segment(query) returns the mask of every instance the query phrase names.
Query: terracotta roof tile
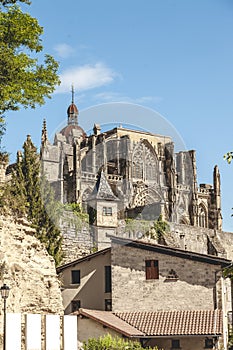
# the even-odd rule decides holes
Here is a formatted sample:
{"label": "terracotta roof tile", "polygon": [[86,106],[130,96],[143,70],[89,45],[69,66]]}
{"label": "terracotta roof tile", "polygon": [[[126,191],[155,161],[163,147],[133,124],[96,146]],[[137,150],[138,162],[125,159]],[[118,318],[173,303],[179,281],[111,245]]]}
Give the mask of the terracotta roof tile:
{"label": "terracotta roof tile", "polygon": [[148,336],[158,336],[191,335],[218,335],[222,334],[222,314],[221,310],[198,310],[196,311],[188,310],[182,311],[174,311],[142,312],[116,312],[115,315],[128,324],[134,327]]}
{"label": "terracotta roof tile", "polygon": [[84,309],[82,308],[78,310],[80,311],[74,313],[74,314],[78,314],[92,319],[110,328],[115,330],[120,333],[130,337],[137,337],[144,336],[144,333],[122,320],[111,312],[96,310]]}
{"label": "terracotta roof tile", "polygon": [[140,312],[110,312],[97,310],[79,309],[79,311],[74,313],[88,317],[124,335],[131,337],[144,337],[146,336],[151,337],[174,336],[217,336],[222,334],[222,310],[191,310],[169,311],[154,311],[148,312],[144,311]]}

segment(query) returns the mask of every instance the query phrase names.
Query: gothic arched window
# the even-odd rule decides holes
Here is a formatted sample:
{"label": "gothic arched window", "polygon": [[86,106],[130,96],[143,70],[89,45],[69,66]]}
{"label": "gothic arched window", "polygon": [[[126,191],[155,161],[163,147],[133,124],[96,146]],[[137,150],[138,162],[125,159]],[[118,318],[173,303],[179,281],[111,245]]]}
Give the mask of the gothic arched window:
{"label": "gothic arched window", "polygon": [[149,144],[144,140],[139,143],[138,143],[134,149],[133,155],[132,170],[132,174],[133,178],[146,180],[147,181],[158,181],[159,172],[158,167],[158,161],[155,153],[151,145]]}
{"label": "gothic arched window", "polygon": [[205,208],[202,206],[200,206],[199,211],[198,219],[199,223],[199,227],[207,228],[207,214]]}

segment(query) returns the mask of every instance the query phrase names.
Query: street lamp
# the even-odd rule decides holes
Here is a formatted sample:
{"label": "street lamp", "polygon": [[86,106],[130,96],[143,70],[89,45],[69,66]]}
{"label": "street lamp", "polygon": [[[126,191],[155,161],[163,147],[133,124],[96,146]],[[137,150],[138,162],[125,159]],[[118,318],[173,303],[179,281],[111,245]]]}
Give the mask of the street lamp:
{"label": "street lamp", "polygon": [[7,349],[6,348],[6,301],[9,295],[10,287],[5,284],[0,288],[1,296],[3,298],[4,302],[4,325],[3,329],[4,331],[3,336],[4,340],[3,345],[3,350]]}

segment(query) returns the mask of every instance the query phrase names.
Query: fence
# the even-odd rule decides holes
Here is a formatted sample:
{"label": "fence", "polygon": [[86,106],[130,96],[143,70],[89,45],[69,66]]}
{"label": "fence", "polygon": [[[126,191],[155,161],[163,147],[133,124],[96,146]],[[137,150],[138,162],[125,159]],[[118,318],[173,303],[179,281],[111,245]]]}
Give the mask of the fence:
{"label": "fence", "polygon": [[58,315],[22,314],[16,313],[12,314],[7,312],[6,317],[6,350],[23,350],[21,349],[30,350],[78,350],[77,331],[77,316],[71,315],[60,316]]}

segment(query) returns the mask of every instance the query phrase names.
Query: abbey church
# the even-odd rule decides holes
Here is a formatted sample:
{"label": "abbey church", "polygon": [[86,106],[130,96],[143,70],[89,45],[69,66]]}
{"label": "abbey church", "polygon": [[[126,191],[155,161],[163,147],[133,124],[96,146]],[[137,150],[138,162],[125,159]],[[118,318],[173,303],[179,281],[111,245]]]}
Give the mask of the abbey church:
{"label": "abbey church", "polygon": [[198,185],[195,154],[193,150],[175,153],[173,140],[169,136],[159,135],[141,131],[128,129],[120,126],[103,132],[98,124],[94,125],[92,134],[88,136],[79,124],[79,111],[73,99],[67,110],[67,125],[55,135],[53,145],[48,140],[45,120],[42,128],[41,158],[44,172],[55,191],[57,199],[64,203],[79,203],[88,211],[93,205],[93,190],[101,180],[102,188],[101,199],[107,201],[102,208],[103,216],[112,216],[112,210],[116,205],[118,219],[138,217],[149,220],[155,220],[162,213],[164,220],[182,224],[220,230],[222,226],[220,188],[220,174],[216,165],[213,172],[213,185],[207,184]]}
{"label": "abbey church", "polygon": [[[161,348],[175,350],[228,349],[228,336],[233,328],[232,313],[232,281],[224,275],[226,268],[232,267],[233,251],[233,233],[222,231],[220,174],[217,165],[213,170],[213,184],[198,184],[197,177],[196,155],[194,150],[176,152],[174,142],[170,135],[161,135],[122,126],[101,130],[100,124],[95,124],[91,133],[87,134],[79,124],[79,112],[72,95],[72,100],[67,110],[67,125],[54,135],[53,144],[48,137],[46,121],[43,122],[40,155],[42,170],[54,190],[56,199],[65,205],[61,206],[67,216],[60,212],[59,220],[62,237],[63,262],[56,270],[60,280],[64,314],[77,315],[75,342],[83,342],[92,337],[102,336],[108,333],[133,340],[137,339],[144,347],[157,345]],[[78,228],[73,220],[71,207],[82,209],[88,222],[82,219]],[[155,222],[158,218],[169,223],[169,229],[163,232],[161,240],[156,233]],[[7,169],[2,167],[2,172],[11,170],[12,165]],[[153,229],[156,235],[150,235]]]}

